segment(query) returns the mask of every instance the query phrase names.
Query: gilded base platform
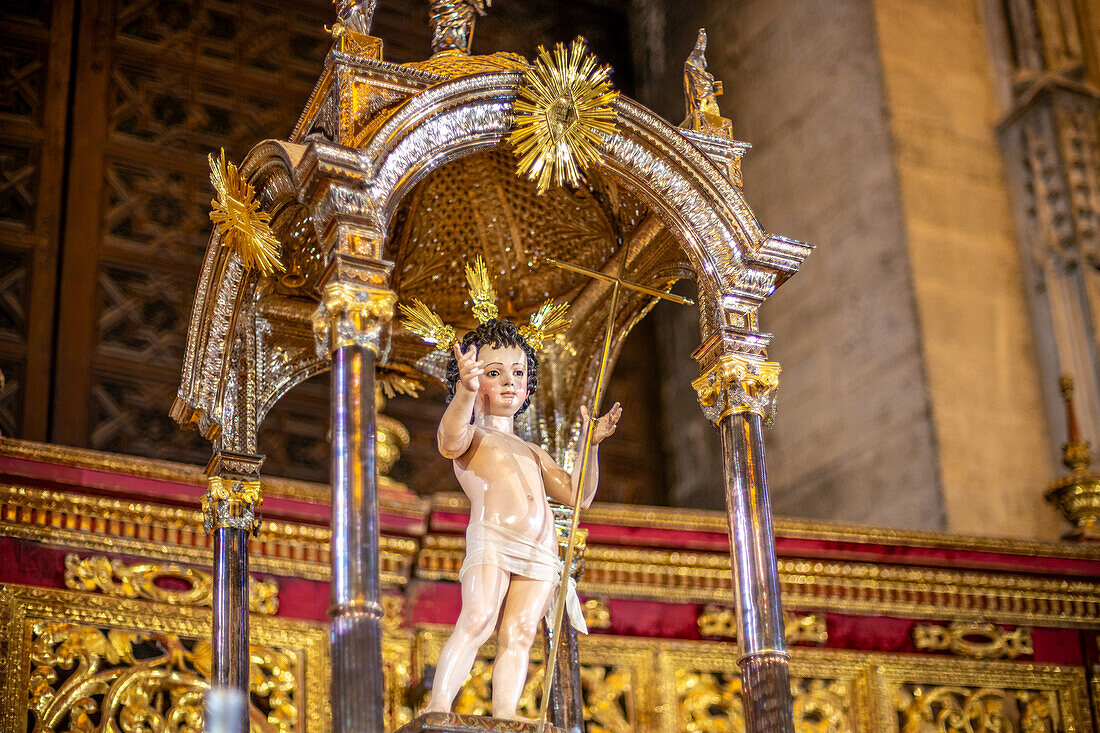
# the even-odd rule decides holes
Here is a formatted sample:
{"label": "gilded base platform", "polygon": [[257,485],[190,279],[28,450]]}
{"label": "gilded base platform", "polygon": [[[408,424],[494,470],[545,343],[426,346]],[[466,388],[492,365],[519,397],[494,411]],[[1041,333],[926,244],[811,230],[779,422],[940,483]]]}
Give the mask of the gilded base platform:
{"label": "gilded base platform", "polygon": [[[416,719],[400,728],[397,733],[465,733],[469,731],[481,731],[517,733],[536,733],[538,725],[534,723],[480,716],[451,713],[440,713],[435,712],[420,714]],[[565,733],[561,729],[548,724],[545,729],[548,733]]]}

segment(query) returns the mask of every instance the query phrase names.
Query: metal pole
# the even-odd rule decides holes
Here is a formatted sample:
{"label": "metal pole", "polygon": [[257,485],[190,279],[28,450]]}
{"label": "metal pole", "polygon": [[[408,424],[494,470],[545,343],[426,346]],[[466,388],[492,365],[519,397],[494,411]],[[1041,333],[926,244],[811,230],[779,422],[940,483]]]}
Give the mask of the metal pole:
{"label": "metal pole", "polygon": [[334,733],[384,733],[384,687],[383,676],[378,513],[374,389],[375,354],[369,349],[349,344],[333,350],[332,389],[332,604],[328,613],[332,620],[330,633],[332,661],[331,703]]}
{"label": "metal pole", "polygon": [[216,449],[207,467],[208,487],[202,501],[205,529],[214,535],[213,637],[211,657],[212,675],[209,711],[212,726],[220,726],[220,733],[247,733],[249,726],[249,685],[250,679],[248,543],[251,534],[257,530],[262,497],[259,471],[264,456]]}
{"label": "metal pole", "polygon": [[742,692],[747,733],[794,733],[793,706],[790,688],[789,657],[786,645],[773,531],[768,496],[761,416],[755,412],[729,413],[719,424],[723,448],[728,520],[731,540],[731,557],[737,607]]}
{"label": "metal pole", "polygon": [[[577,634],[571,624],[563,624],[559,632],[565,636],[561,640],[563,647],[562,652],[556,656],[556,669],[550,696],[548,717],[551,724],[567,733],[584,733],[583,696],[579,674],[580,667]],[[544,658],[549,660],[552,641],[552,630],[546,629],[544,636]]]}
{"label": "metal pole", "polygon": [[248,733],[248,699],[250,661],[249,650],[248,582],[248,557],[247,553],[249,530],[235,527],[217,527],[214,532],[215,578],[213,593],[213,612],[212,685],[220,699],[230,701],[220,718],[225,726],[220,733]]}

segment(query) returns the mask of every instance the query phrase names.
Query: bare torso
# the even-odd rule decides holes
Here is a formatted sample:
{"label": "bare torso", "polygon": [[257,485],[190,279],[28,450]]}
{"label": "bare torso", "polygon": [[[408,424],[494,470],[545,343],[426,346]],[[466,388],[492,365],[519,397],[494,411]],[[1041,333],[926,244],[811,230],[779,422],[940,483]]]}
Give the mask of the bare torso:
{"label": "bare torso", "polygon": [[454,460],[455,475],[471,503],[470,521],[494,523],[533,539],[556,554],[557,544],[551,511],[547,502],[542,472],[533,447],[515,435],[477,426],[469,448],[462,456]]}

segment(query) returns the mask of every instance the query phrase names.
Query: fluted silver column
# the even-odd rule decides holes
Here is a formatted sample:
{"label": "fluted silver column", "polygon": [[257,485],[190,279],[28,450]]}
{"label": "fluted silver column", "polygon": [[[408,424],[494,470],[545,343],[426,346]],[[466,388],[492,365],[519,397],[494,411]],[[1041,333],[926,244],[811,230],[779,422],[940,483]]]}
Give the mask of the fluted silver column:
{"label": "fluted silver column", "polygon": [[334,349],[332,376],[332,515],[331,651],[332,663],[331,701],[334,733],[383,733],[384,699],[379,550],[379,538],[374,397],[375,356],[371,350],[354,344]]}

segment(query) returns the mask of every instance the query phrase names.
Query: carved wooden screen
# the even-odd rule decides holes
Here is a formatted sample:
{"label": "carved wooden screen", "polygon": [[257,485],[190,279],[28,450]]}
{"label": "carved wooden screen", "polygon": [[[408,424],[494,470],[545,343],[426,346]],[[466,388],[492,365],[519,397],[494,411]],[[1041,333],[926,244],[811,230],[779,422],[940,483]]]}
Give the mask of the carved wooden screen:
{"label": "carved wooden screen", "polygon": [[[203,462],[210,450],[194,433],[179,431],[165,412],[177,388],[188,315],[200,261],[208,236],[210,191],[205,155],[223,145],[235,160],[262,138],[284,136],[298,116],[329,45],[323,26],[332,13],[330,2],[192,2],[156,0],[104,0],[82,4],[76,27],[72,139],[67,212],[60,280],[57,366],[51,437],[53,441],[113,451]],[[323,401],[320,413],[312,438],[324,438]]]}
{"label": "carved wooden screen", "polygon": [[46,440],[50,384],[49,379],[53,338],[52,327],[56,277],[58,235],[62,201],[63,146],[70,73],[71,2],[24,2],[5,2],[0,13],[0,106],[0,262],[0,368],[6,380],[0,388],[0,434],[18,434],[31,439]]}

